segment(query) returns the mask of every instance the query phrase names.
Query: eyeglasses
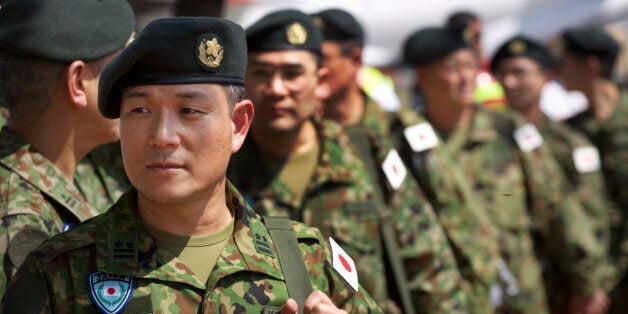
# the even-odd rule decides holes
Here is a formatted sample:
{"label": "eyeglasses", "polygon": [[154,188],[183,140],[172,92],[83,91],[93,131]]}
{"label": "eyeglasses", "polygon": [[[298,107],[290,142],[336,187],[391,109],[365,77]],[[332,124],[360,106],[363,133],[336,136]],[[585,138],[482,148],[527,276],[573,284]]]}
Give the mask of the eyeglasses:
{"label": "eyeglasses", "polygon": [[316,73],[308,71],[300,66],[294,67],[276,68],[264,66],[254,66],[249,68],[247,75],[248,81],[257,85],[271,83],[277,74],[285,86],[292,89],[303,86],[308,77]]}

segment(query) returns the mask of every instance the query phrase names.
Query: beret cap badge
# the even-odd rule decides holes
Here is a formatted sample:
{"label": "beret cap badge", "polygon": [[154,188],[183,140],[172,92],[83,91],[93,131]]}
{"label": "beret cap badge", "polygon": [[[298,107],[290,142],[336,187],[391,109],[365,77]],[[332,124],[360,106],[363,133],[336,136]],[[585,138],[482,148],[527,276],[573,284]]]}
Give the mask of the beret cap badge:
{"label": "beret cap badge", "polygon": [[520,40],[516,40],[512,42],[511,42],[508,47],[509,51],[514,55],[521,55],[527,52],[527,47],[526,43]]}
{"label": "beret cap badge", "polygon": [[303,44],[307,41],[307,33],[306,29],[298,22],[294,22],[296,23],[293,23],[287,28],[286,33],[287,40],[290,44],[294,45],[298,45]]}
{"label": "beret cap badge", "polygon": [[211,34],[204,34],[199,36],[197,40],[198,50],[197,60],[200,66],[204,69],[212,72],[218,70],[215,68],[219,67],[224,56],[224,52],[223,45],[221,45],[218,36]]}

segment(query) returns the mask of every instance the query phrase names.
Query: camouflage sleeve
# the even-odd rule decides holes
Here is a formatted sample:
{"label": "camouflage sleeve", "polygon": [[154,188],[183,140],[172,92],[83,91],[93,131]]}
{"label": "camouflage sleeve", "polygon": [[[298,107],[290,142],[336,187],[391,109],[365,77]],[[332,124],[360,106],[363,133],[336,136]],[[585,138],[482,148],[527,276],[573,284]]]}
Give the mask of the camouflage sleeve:
{"label": "camouflage sleeve", "polygon": [[51,235],[51,231],[41,216],[34,213],[27,213],[4,215],[0,219],[1,228],[0,229],[0,259],[2,262],[2,271],[0,271],[0,296],[4,293],[8,283],[24,260],[29,252],[35,248]]}
{"label": "camouflage sleeve", "polygon": [[[365,289],[360,286],[356,292],[332,267],[332,258],[331,251],[327,243],[318,229],[307,226],[301,223],[292,222],[298,239],[305,260],[314,290],[319,290],[328,295],[334,304],[339,308],[344,310],[348,313],[383,313]],[[311,241],[305,240],[307,237],[316,238],[317,244],[312,243]]]}
{"label": "camouflage sleeve", "polygon": [[49,279],[40,261],[31,253],[26,259],[15,275],[7,289],[0,304],[0,313],[53,313],[53,309],[50,302],[52,297],[48,291]]}
{"label": "camouflage sleeve", "polygon": [[551,264],[559,270],[566,276],[573,291],[588,295],[600,287],[600,275],[597,270],[603,259],[603,248],[599,245],[593,232],[593,228],[577,198],[569,188],[564,174],[545,145],[523,156],[524,162],[524,169],[526,173],[530,199],[532,203],[533,214],[543,241],[542,247]]}
{"label": "camouflage sleeve", "polygon": [[[415,308],[418,312],[461,313],[468,313],[468,301],[467,296],[462,287],[462,279],[446,235],[431,206],[420,201],[413,204],[396,208],[392,217],[396,231],[400,257],[404,262],[408,285]],[[406,195],[403,199],[410,199],[412,195]]]}

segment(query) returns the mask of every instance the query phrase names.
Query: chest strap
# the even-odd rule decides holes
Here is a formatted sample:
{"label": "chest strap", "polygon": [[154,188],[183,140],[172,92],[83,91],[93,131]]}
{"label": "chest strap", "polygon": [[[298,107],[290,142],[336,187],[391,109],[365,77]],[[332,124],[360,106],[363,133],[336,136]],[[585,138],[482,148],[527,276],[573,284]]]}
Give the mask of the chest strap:
{"label": "chest strap", "polygon": [[299,313],[303,313],[304,304],[306,299],[313,290],[311,285],[309,276],[298,243],[294,230],[288,217],[272,217],[264,216],[264,222],[269,233],[274,243],[285,280],[285,282],[289,296],[296,301],[299,307]]}

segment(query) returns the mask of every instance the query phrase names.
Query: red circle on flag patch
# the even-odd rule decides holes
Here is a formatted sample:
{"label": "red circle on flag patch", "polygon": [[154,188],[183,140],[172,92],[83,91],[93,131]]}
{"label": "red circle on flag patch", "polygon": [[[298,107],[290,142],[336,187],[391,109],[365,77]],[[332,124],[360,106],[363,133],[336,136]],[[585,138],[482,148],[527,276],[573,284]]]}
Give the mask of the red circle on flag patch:
{"label": "red circle on flag patch", "polygon": [[349,264],[345,258],[341,255],[339,255],[339,259],[342,265],[345,269],[346,271],[351,272],[352,270]]}
{"label": "red circle on flag patch", "polygon": [[113,295],[115,293],[115,289],[111,287],[110,286],[107,290],[107,292],[109,295]]}

